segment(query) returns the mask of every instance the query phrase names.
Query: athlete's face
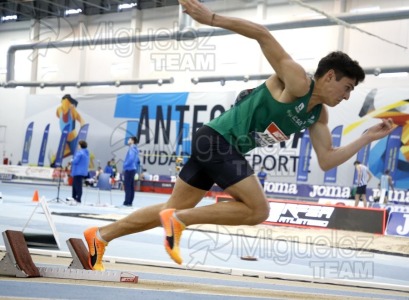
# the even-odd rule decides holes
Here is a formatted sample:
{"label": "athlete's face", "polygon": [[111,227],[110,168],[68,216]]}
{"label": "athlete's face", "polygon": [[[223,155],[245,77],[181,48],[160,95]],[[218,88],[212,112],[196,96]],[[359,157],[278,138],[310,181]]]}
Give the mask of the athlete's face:
{"label": "athlete's face", "polygon": [[62,99],[61,104],[62,110],[63,108],[64,113],[68,112],[68,111],[71,106],[71,105],[70,101],[66,99]]}
{"label": "athlete's face", "polygon": [[335,73],[329,73],[327,78],[326,99],[327,105],[332,107],[337,105],[343,100],[348,100],[352,91],[354,90],[355,84],[355,80],[347,77],[343,77],[339,80],[336,79]]}

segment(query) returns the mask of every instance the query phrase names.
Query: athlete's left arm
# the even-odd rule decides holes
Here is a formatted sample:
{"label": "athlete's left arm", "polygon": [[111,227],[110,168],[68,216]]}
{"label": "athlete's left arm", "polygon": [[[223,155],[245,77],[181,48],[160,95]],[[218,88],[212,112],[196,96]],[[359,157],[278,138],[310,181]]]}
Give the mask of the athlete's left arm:
{"label": "athlete's left arm", "polygon": [[393,123],[391,119],[385,120],[371,127],[363,134],[355,140],[344,146],[338,147],[334,147],[332,143],[332,137],[328,125],[328,112],[326,106],[324,106],[320,117],[319,121],[309,128],[312,145],[317,155],[319,165],[322,170],[327,171],[335,167],[340,165],[350,159],[354,155],[363,147],[373,141],[385,137],[393,131],[394,127]]}
{"label": "athlete's left arm", "polygon": [[85,121],[80,114],[76,109],[75,107],[71,107],[72,111],[73,118],[79,122],[82,127],[85,123]]}

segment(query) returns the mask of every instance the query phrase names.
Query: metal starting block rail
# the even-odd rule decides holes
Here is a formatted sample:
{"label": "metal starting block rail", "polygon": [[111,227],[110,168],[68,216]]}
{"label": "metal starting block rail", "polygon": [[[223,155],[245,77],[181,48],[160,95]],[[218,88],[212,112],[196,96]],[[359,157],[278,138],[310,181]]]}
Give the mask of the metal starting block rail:
{"label": "metal starting block rail", "polygon": [[100,281],[119,282],[138,283],[138,277],[134,274],[127,272],[113,270],[99,271],[91,270],[88,264],[88,251],[82,240],[73,238],[67,240],[67,244],[72,256],[73,260],[68,268],[60,267],[38,267],[34,264],[22,232],[18,231],[6,230],[3,234],[6,250],[6,254],[0,262],[0,275],[6,275],[18,277],[36,277],[55,278],[68,279],[89,280]]}

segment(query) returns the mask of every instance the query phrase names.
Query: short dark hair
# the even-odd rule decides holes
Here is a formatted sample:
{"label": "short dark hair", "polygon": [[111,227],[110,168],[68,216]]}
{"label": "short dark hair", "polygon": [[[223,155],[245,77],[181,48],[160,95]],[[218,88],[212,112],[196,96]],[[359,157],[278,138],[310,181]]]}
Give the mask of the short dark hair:
{"label": "short dark hair", "polygon": [[355,165],[361,164],[361,162],[357,160],[354,162],[354,166]]}
{"label": "short dark hair", "polygon": [[137,144],[138,142],[138,138],[136,136],[133,136],[129,138],[132,139],[134,144]]}
{"label": "short dark hair", "polygon": [[355,80],[355,86],[364,81],[365,77],[365,72],[356,60],[352,60],[347,54],[341,51],[335,51],[330,53],[326,56],[322,58],[319,62],[318,66],[314,75],[314,78],[318,79],[325,75],[325,73],[332,69],[335,71],[336,76],[336,80],[339,81],[343,77],[347,77]]}
{"label": "short dark hair", "polygon": [[78,143],[82,149],[86,149],[87,147],[87,142],[84,140],[80,140]]}

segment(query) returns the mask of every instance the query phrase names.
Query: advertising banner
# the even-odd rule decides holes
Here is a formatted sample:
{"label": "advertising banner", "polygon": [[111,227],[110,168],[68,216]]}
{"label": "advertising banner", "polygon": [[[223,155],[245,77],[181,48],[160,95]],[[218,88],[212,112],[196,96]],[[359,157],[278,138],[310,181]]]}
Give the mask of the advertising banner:
{"label": "advertising banner", "polygon": [[401,144],[402,128],[403,127],[399,126],[388,136],[387,141],[387,146],[385,152],[385,169],[389,170],[391,175],[393,179],[394,178],[396,174],[395,174],[398,170],[399,159],[399,155]]}
{"label": "advertising banner", "polygon": [[301,142],[299,160],[297,171],[297,182],[305,182],[308,180],[308,176],[310,165],[310,160],[311,156],[312,146],[310,139],[309,131],[307,128],[304,132]]}
{"label": "advertising banner", "polygon": [[44,131],[42,140],[41,145],[38,162],[38,166],[44,166],[45,157],[46,153],[46,149],[47,145],[49,132],[50,124],[47,124]]}
{"label": "advertising banner", "polygon": [[23,145],[22,163],[26,165],[29,161],[29,156],[32,139],[33,133],[34,122],[30,122],[26,130],[25,137]]}
{"label": "advertising banner", "polygon": [[[343,126],[341,125],[333,129],[332,134],[331,132],[332,137],[332,141],[333,147],[339,147],[341,144],[342,132]],[[335,167],[324,173],[324,183],[336,183],[337,171],[337,167]]]}
{"label": "advertising banner", "polygon": [[386,229],[386,234],[389,235],[400,236],[405,237],[409,237],[409,213],[395,212],[391,212],[388,219],[388,223]]}
{"label": "advertising banner", "polygon": [[86,140],[87,138],[88,131],[89,127],[89,124],[84,124],[80,129],[78,135],[76,139],[74,155],[75,153],[75,152],[78,148],[78,142],[81,140]]}
{"label": "advertising banner", "polygon": [[53,179],[54,168],[40,167],[21,166],[15,165],[0,165],[0,174],[8,174],[14,176],[28,178],[46,179],[50,180]]}
{"label": "advertising banner", "polygon": [[[284,200],[268,199],[270,207],[270,214],[264,224],[299,227],[312,228],[323,228],[364,232],[371,233],[383,234],[385,229],[386,213],[385,209],[381,208],[377,209],[369,208],[358,208],[347,206],[320,204],[304,201],[290,201]],[[220,202],[233,200],[228,196],[218,196],[216,201]]]}
{"label": "advertising banner", "polygon": [[[34,122],[36,128],[43,128],[50,123],[48,141],[46,147],[44,165],[51,165],[60,150],[58,146],[65,127],[62,126],[69,124],[67,139],[62,158],[62,166],[66,165],[71,158],[80,135],[85,132],[83,125],[87,125],[86,138],[90,153],[91,165],[90,169],[94,170],[99,166],[104,167],[108,160],[114,159],[118,170],[122,172],[122,165],[127,149],[127,137],[134,135],[139,139],[141,166],[151,174],[177,176],[176,157],[182,157],[185,163],[190,155],[192,135],[198,128],[222,114],[233,106],[238,92],[228,91],[178,92],[72,95],[78,103],[74,106],[61,100],[62,95],[31,95],[27,97],[26,110],[26,124]],[[362,110],[362,103],[368,91],[363,88],[357,88],[349,101],[328,110],[330,116],[328,126],[331,133],[342,125],[344,130],[335,138],[340,139],[340,146],[353,142],[370,126],[379,123],[379,119],[393,117],[395,124],[402,124],[401,145],[397,151],[393,150],[397,155],[396,170],[394,177],[395,187],[403,189],[409,185],[407,173],[409,169],[409,152],[406,151],[409,141],[405,136],[405,125],[409,115],[409,101],[401,99],[409,99],[409,88],[393,89],[385,88],[379,89],[372,99],[373,103]],[[253,169],[257,171],[263,167],[267,175],[266,181],[277,183],[303,183],[311,185],[323,184],[325,174],[326,182],[338,186],[351,186],[351,176],[354,172],[352,163],[344,164],[326,174],[318,166],[316,154],[312,149],[309,139],[309,131],[292,134],[288,140],[266,147],[258,147],[244,155]],[[387,141],[374,141],[366,150],[369,168],[374,175],[379,178],[385,166],[385,151],[387,151]],[[33,139],[29,152],[40,153],[41,139]],[[30,164],[38,163],[29,159]]]}
{"label": "advertising banner", "polygon": [[54,166],[57,167],[62,167],[62,163],[64,152],[66,146],[68,133],[69,133],[69,125],[67,125],[63,130],[61,135],[59,144],[57,152],[55,159]]}
{"label": "advertising banner", "polygon": [[303,227],[314,227],[354,231],[383,234],[385,226],[385,220],[386,214],[384,209],[357,208],[346,206],[341,206],[321,205],[313,203],[303,202],[293,202],[278,200],[269,200],[270,208],[270,215],[264,223],[268,224],[292,226]]}

